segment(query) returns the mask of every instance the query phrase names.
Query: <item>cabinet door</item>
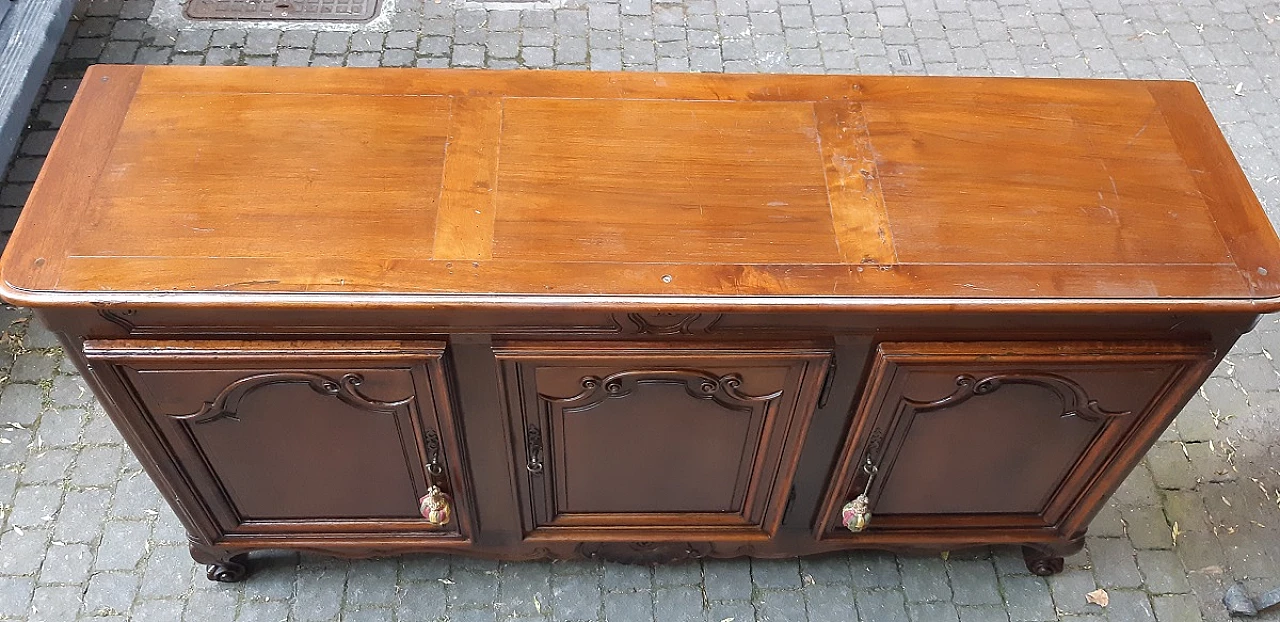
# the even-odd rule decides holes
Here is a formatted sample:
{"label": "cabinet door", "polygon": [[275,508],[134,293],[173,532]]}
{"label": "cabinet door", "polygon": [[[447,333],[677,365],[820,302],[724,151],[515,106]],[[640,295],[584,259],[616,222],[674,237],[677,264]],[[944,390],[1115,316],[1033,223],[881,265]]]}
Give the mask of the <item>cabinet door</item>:
{"label": "cabinet door", "polygon": [[735,536],[744,539],[769,538],[781,521],[800,448],[831,351],[810,346],[755,348],[656,345],[508,345],[498,349],[509,408],[513,448],[527,534],[530,538],[667,541]]}
{"label": "cabinet door", "polygon": [[[216,535],[431,531],[432,537],[457,537],[470,533],[461,456],[441,365],[444,344],[388,342],[222,342],[100,341],[86,343],[86,357],[122,414],[121,423],[139,430],[153,456],[168,456],[181,481],[190,482],[189,494],[178,493],[179,501]],[[417,502],[433,481],[454,498],[454,519],[442,528],[431,528],[421,516]]]}
{"label": "cabinet door", "polygon": [[[1157,343],[883,343],[878,348],[868,383],[816,527],[819,537],[874,538],[879,534],[896,531],[997,529],[1012,538],[1011,530],[1056,528],[1072,538],[1160,432],[1208,372],[1213,353],[1197,345]],[[852,534],[842,525],[841,507],[867,490],[873,519],[865,533]]]}

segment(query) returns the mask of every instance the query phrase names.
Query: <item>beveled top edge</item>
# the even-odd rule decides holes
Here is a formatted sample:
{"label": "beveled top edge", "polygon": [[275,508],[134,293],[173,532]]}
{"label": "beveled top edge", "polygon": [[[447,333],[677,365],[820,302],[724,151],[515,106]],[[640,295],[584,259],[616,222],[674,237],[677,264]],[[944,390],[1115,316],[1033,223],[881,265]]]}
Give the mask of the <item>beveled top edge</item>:
{"label": "beveled top edge", "polygon": [[[828,75],[785,77],[789,87],[771,90],[779,76],[764,74],[742,75],[608,73],[599,83],[617,94],[644,95],[645,89],[687,88],[697,98],[725,99],[711,86],[740,84],[745,98],[769,101],[815,100],[796,90],[847,83],[850,89],[837,97],[856,99],[874,98],[880,89],[908,90],[927,83],[935,87],[948,81],[972,84],[1009,84],[1021,81],[1060,84],[1066,92],[1080,88],[1098,96],[1107,88],[1147,88],[1168,114],[1183,115],[1169,120],[1188,140],[1178,141],[1185,158],[1194,150],[1235,166],[1199,172],[1207,179],[1202,188],[1241,218],[1223,234],[1230,242],[1244,240],[1232,248],[1236,268],[1255,297],[1103,298],[967,297],[885,296],[871,292],[866,296],[733,296],[458,294],[410,293],[321,293],[242,291],[218,292],[141,292],[71,291],[48,287],[24,287],[24,272],[13,270],[15,252],[6,252],[0,274],[0,297],[23,306],[46,307],[127,304],[163,306],[180,301],[185,305],[214,306],[227,303],[315,307],[340,305],[432,307],[477,306],[522,308],[593,304],[624,304],[642,308],[706,308],[869,311],[908,308],[919,310],[1052,311],[1097,308],[1109,311],[1185,310],[1260,313],[1280,311],[1280,270],[1261,271],[1259,258],[1276,259],[1280,246],[1248,184],[1193,83],[1182,81],[1151,81],[1082,79]],[[323,84],[328,76],[340,76],[360,89],[381,89],[384,94],[425,94],[420,85],[433,83],[438,94],[479,95],[510,95],[508,89],[581,87],[581,76],[566,73],[511,70],[445,70],[382,68],[299,68],[286,71],[317,75],[316,83]],[[216,73],[236,77],[221,88],[202,92],[269,92],[254,87],[258,81],[280,81],[282,68],[148,67],[96,65],[86,73],[85,82],[119,76],[138,80],[135,92],[158,88],[156,80]],[[469,84],[477,80],[496,83],[488,92]],[[179,78],[167,89],[193,91]],[[389,80],[384,76],[394,73],[414,76],[413,80]],[[20,224],[12,240],[22,240],[24,227]]]}

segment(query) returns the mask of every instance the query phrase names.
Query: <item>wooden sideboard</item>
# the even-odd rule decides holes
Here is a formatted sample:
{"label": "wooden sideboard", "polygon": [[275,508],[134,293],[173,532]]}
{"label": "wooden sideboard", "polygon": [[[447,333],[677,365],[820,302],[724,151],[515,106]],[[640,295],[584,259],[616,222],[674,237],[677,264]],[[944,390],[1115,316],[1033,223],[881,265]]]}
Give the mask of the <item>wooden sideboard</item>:
{"label": "wooden sideboard", "polygon": [[1023,545],[1030,569],[1048,575],[1081,546],[1089,521],[1257,316],[1280,308],[1280,243],[1193,84],[1174,82],[818,76],[750,76],[361,69],[204,68],[97,66],[88,71],[3,258],[3,297],[34,310],[54,331],[190,534],[192,555],[218,580],[239,580],[249,550],[287,548],[356,556],[438,551],[512,559],[583,557],[654,563],[707,556],[794,556],[861,547],[932,551],[999,543]]}

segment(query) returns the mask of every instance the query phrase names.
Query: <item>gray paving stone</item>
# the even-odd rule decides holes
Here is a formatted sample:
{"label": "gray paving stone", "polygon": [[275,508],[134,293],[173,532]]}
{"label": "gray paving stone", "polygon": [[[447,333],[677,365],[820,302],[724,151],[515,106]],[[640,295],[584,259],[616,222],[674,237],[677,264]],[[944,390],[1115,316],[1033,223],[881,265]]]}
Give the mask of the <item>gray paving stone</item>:
{"label": "gray paving stone", "polygon": [[32,426],[41,412],[44,408],[43,403],[44,398],[43,391],[37,386],[33,384],[8,384],[0,393],[0,424],[14,422],[26,426]]}
{"label": "gray paving stone", "polygon": [[708,614],[708,620],[715,622],[724,622],[728,619],[732,622],[749,622],[757,619],[754,607],[750,602],[738,601],[724,601],[720,602],[712,602],[709,607]]}
{"label": "gray paving stone", "polygon": [[1002,576],[1001,586],[1010,619],[1015,622],[1032,621],[1047,621],[1056,620],[1058,616],[1055,611],[1050,593],[1044,579],[1030,575]]}
{"label": "gray paving stone", "polygon": [[1189,594],[1167,594],[1153,597],[1153,609],[1156,619],[1160,622],[1196,622],[1203,620],[1199,605],[1196,601],[1195,597]]}
{"label": "gray paving stone", "polygon": [[140,591],[141,596],[147,598],[181,597],[187,592],[189,585],[188,579],[192,573],[193,562],[186,547],[165,545],[152,549],[144,566]]}
{"label": "gray paving stone", "polygon": [[18,618],[26,615],[31,603],[34,589],[34,581],[27,577],[20,577],[0,576],[0,617]]}
{"label": "gray paving stone", "polygon": [[46,530],[24,530],[11,528],[0,535],[0,551],[5,552],[0,557],[0,575],[32,575],[38,572],[44,560],[50,540],[50,533]]}
{"label": "gray paving stone", "polygon": [[953,596],[947,575],[946,562],[938,556],[902,556],[899,560],[902,584],[906,598],[910,602],[937,601],[951,601]]}
{"label": "gray paving stone", "polygon": [[[315,622],[328,621],[338,618],[342,602],[346,579],[345,564],[331,565],[313,565],[303,564],[299,572],[295,599],[292,603],[292,613],[295,618],[303,622]],[[443,604],[444,600],[440,599],[438,603]],[[443,585],[439,592],[443,593]]]}
{"label": "gray paving stone", "polygon": [[820,584],[806,587],[803,591],[807,614],[811,620],[853,620],[857,618],[858,612],[853,590],[846,585],[836,584]]}
{"label": "gray paving stone", "polygon": [[[605,563],[602,568],[602,585],[605,590],[621,592],[640,590],[650,590],[653,586],[652,576],[653,571],[649,566],[611,563]],[[704,563],[711,564],[710,560]]]}
{"label": "gray paving stone", "polygon": [[599,618],[603,600],[599,576],[575,574],[576,575],[556,575],[552,577],[551,606],[557,619],[568,621],[595,620]]}
{"label": "gray paving stone", "polygon": [[912,622],[958,622],[959,618],[955,605],[949,602],[924,602],[922,603],[911,603],[907,605],[908,614]]}
{"label": "gray paving stone", "polygon": [[46,446],[54,448],[70,446],[80,442],[81,432],[85,422],[85,412],[81,410],[70,409],[59,411],[46,411],[41,416],[37,428],[40,438]]}
{"label": "gray paving stone", "polygon": [[[14,382],[36,382],[52,374],[58,362],[58,358],[44,352],[29,352],[17,356],[10,370],[10,379]],[[42,134],[38,133],[29,134],[22,146],[22,152],[29,155],[46,155],[55,132],[50,131]],[[33,143],[33,137],[38,139]]]}
{"label": "gray paving stone", "polygon": [[85,407],[91,404],[95,399],[83,379],[77,376],[54,376],[53,385],[50,391],[50,396],[55,406],[60,409]]}
{"label": "gray paving stone", "polygon": [[1110,601],[1106,611],[1111,619],[1138,622],[1152,621],[1156,620],[1148,595],[1142,591],[1134,590],[1108,590]]}
{"label": "gray paving stone", "polygon": [[851,574],[847,555],[843,554],[828,555],[800,558],[800,569],[802,581],[805,585],[812,584],[826,585],[824,584],[849,585],[851,581]]}
{"label": "gray paving stone", "polygon": [[[960,622],[1009,622],[1009,617],[1006,611],[1002,607],[989,605],[979,606],[973,606],[957,605],[956,608]],[[1075,619],[1071,622],[1078,622]]]}
{"label": "gray paving stone", "polygon": [[1142,578],[1138,570],[1135,559],[1136,552],[1127,541],[1117,538],[1090,538],[1087,543],[1090,556],[1094,563],[1095,574],[1100,585],[1105,588],[1128,587],[1138,587],[1142,585]]}
{"label": "gray paving stone", "polygon": [[[444,617],[446,613],[446,598],[443,585],[437,581],[403,583],[396,609],[411,613],[420,620],[433,620]],[[294,597],[293,602],[296,606],[299,599]],[[508,603],[510,601],[504,600],[500,602]],[[319,619],[314,616],[310,619]]]}
{"label": "gray paving stone", "polygon": [[802,581],[799,572],[799,565],[797,560],[777,559],[752,559],[751,563],[752,583],[762,589],[792,589],[801,587]]}
{"label": "gray paving stone", "polygon": [[1176,553],[1172,551],[1150,550],[1138,550],[1137,555],[1138,566],[1144,578],[1144,584],[1148,593],[1155,594],[1185,593],[1190,590],[1186,572]]}
{"label": "gray paving stone", "polygon": [[144,600],[137,602],[133,610],[132,622],[171,622],[182,618],[185,602],[181,600],[166,599],[164,600]]}
{"label": "gray paving stone", "polygon": [[48,485],[19,486],[7,521],[10,526],[29,527],[46,526],[50,523],[57,511],[62,501],[62,491],[60,487]]}
{"label": "gray paving stone", "polygon": [[906,611],[904,597],[900,590],[874,590],[872,591],[858,591],[856,595],[857,608],[861,619],[890,622],[908,622]]}
{"label": "gray paving stone", "polygon": [[28,612],[27,622],[64,622],[75,619],[77,613],[81,607],[81,602],[84,591],[81,586],[40,586],[35,588]]}
{"label": "gray paving stone", "polygon": [[996,605],[1003,603],[998,591],[995,570],[991,562],[986,560],[954,560],[948,561],[948,571],[954,595],[954,602],[961,605]]}
{"label": "gray paving stone", "polygon": [[96,616],[113,615],[128,615],[132,608],[134,599],[139,583],[139,577],[134,573],[114,573],[96,573],[89,579],[87,589],[84,593],[84,611]]}
{"label": "gray paving stone", "polygon": [[655,590],[654,605],[654,617],[659,620],[677,622],[687,622],[704,621],[708,618],[704,607],[702,591],[698,586],[686,586],[682,587],[673,587],[659,588]]}
{"label": "gray paving stone", "polygon": [[1161,507],[1157,505],[1125,508],[1121,511],[1122,518],[1126,524],[1126,532],[1131,543],[1139,549],[1167,549],[1173,547],[1171,526],[1166,522],[1166,518]]}
{"label": "gray paving stone", "polygon": [[757,613],[756,619],[760,622],[792,622],[797,618],[797,614],[804,611],[805,604],[802,594],[798,591],[758,590],[753,596],[753,602]]}
{"label": "gray paving stone", "polygon": [[70,469],[75,454],[71,450],[63,449],[52,449],[34,453],[29,455],[22,473],[22,482],[28,484],[58,483],[66,478]]}
{"label": "gray paving stone", "polygon": [[80,583],[87,580],[93,560],[92,551],[87,544],[65,544],[59,545],[56,543],[46,551],[39,575],[40,582],[45,584],[52,583]]}
{"label": "gray paving stone", "polygon": [[1055,608],[1069,614],[1083,614],[1097,611],[1097,606],[1086,602],[1084,595],[1097,589],[1097,585],[1092,573],[1082,570],[1068,570],[1048,578],[1047,582],[1050,588]]}
{"label": "gray paving stone", "polygon": [[234,618],[238,603],[238,592],[219,589],[217,590],[196,590],[188,598],[184,613],[184,622],[203,622],[224,621],[231,622]]}
{"label": "gray paving stone", "polygon": [[[551,571],[549,564],[504,564],[501,573],[498,601],[501,605],[501,613],[506,616],[537,616],[548,610],[552,593],[550,582]],[[609,577],[610,573],[606,571],[605,578]],[[646,580],[648,568],[643,568],[646,572]]]}
{"label": "gray paving stone", "polygon": [[97,540],[102,533],[107,509],[110,502],[110,491],[102,489],[71,490],[66,494],[62,508],[54,525],[54,539],[66,542],[91,542]]}

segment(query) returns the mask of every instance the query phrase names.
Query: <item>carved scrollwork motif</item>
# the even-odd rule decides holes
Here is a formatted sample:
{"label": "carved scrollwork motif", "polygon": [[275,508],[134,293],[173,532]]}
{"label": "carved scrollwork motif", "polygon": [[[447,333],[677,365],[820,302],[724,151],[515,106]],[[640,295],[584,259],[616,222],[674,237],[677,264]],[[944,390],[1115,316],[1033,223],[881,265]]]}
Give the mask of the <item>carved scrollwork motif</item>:
{"label": "carved scrollwork motif", "polygon": [[919,412],[926,412],[960,404],[976,396],[989,395],[1005,385],[1019,384],[1043,387],[1055,393],[1063,405],[1062,417],[1078,417],[1086,421],[1095,422],[1105,419],[1130,415],[1132,411],[1111,411],[1101,408],[1096,400],[1090,398],[1082,386],[1071,379],[1051,373],[1033,372],[1011,372],[976,378],[972,375],[963,374],[956,377],[956,390],[949,395],[940,399],[929,401],[915,400],[903,398]]}
{"label": "carved scrollwork motif", "polygon": [[640,385],[654,383],[683,384],[689,396],[701,399],[711,399],[728,408],[750,408],[754,403],[770,401],[782,395],[781,389],[767,395],[753,396],[741,392],[742,377],[736,374],[729,374],[718,377],[699,370],[679,369],[656,369],[652,370],[633,370],[614,373],[604,378],[593,376],[583,377],[581,381],[582,391],[576,395],[566,398],[559,398],[543,395],[539,396],[566,409],[585,409],[611,398],[623,398],[634,392]]}
{"label": "carved scrollwork motif", "polygon": [[683,313],[630,313],[625,316],[635,327],[635,333],[643,335],[689,335],[701,332],[710,332],[711,328],[720,320],[720,314]]}
{"label": "carved scrollwork motif", "polygon": [[675,542],[585,542],[576,546],[576,553],[584,558],[601,560],[619,563],[644,565],[663,564],[703,558],[711,554],[712,548],[709,543]]}
{"label": "carved scrollwork motif", "polygon": [[128,309],[123,310],[118,313],[114,310],[103,308],[99,308],[97,312],[100,317],[122,328],[127,332],[131,332],[136,328],[133,322],[127,318],[136,314],[136,310]]}
{"label": "carved scrollwork motif", "polygon": [[207,401],[201,409],[193,413],[171,416],[194,423],[203,423],[223,418],[239,420],[237,412],[241,401],[250,394],[264,387],[281,384],[305,384],[317,393],[338,398],[348,405],[365,410],[379,412],[391,412],[407,404],[413,399],[412,395],[399,400],[387,401],[372,399],[358,389],[365,379],[359,374],[348,373],[337,379],[311,372],[268,372],[242,378],[228,385],[211,401]]}

